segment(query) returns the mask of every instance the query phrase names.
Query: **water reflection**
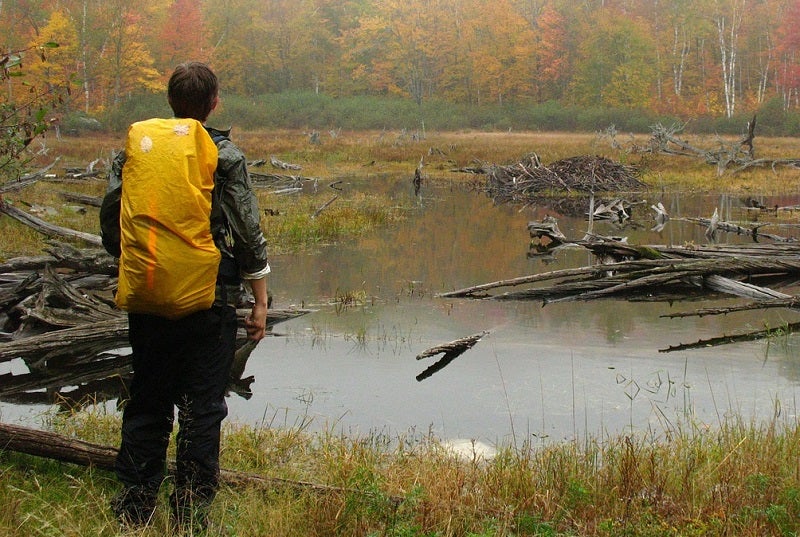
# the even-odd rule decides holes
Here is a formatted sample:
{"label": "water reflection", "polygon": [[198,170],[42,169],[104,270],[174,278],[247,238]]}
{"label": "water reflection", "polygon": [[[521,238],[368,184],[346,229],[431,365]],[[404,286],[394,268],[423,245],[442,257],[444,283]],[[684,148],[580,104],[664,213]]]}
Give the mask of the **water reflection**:
{"label": "water reflection", "polygon": [[[419,193],[417,209],[404,224],[349,243],[324,248],[315,253],[273,256],[270,286],[276,305],[314,307],[317,311],[282,323],[252,353],[243,374],[254,378],[251,398],[229,397],[231,419],[250,424],[291,425],[311,421],[311,427],[357,434],[380,432],[393,435],[434,433],[444,438],[472,438],[492,442],[546,441],[633,431],[663,432],[688,419],[714,426],[730,414],[770,420],[780,408],[780,420],[795,417],[800,373],[794,338],[786,335],[772,340],[666,354],[658,351],[672,345],[740,331],[745,327],[777,326],[794,320],[790,310],[764,310],[712,317],[664,319],[663,314],[736,302],[725,298],[695,302],[632,302],[613,300],[546,305],[530,302],[435,298],[434,294],[486,282],[594,263],[591,253],[578,249],[559,250],[547,259],[529,255],[528,222],[554,215],[566,237],[583,237],[588,225],[582,214],[561,214],[556,206],[497,206],[481,194],[447,182],[425,183]],[[758,217],[741,199],[723,195],[705,197],[662,194],[634,208],[631,223],[594,222],[595,233],[627,237],[630,244],[705,245],[704,228],[679,218],[710,217],[716,207],[725,221],[747,221]],[[427,348],[483,331],[488,334],[444,369],[421,381],[416,380],[428,365],[414,359]],[[411,204],[415,200],[412,182],[386,180],[359,188],[384,188]],[[652,203],[661,202],[671,218],[659,231],[653,231]],[[346,308],[331,305],[336,297],[357,290],[367,298]],[[797,197],[756,200],[767,207],[797,203]],[[719,241],[748,242],[752,238],[725,234]],[[20,411],[2,405],[3,418]],[[779,231],[787,236],[798,231],[787,227]]]}

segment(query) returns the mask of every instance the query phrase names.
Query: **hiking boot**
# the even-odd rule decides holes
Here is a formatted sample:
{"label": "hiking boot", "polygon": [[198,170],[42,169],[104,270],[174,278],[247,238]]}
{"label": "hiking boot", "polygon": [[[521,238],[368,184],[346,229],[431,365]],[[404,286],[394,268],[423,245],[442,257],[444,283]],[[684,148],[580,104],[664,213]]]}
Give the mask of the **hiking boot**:
{"label": "hiking boot", "polygon": [[136,486],[124,489],[115,496],[111,501],[111,508],[115,515],[122,524],[130,526],[143,526],[148,524],[152,519],[156,508],[157,498],[157,492],[149,488]]}
{"label": "hiking boot", "polygon": [[200,498],[196,495],[189,491],[184,490],[176,491],[170,496],[171,518],[171,524],[178,534],[189,536],[202,535],[208,527],[208,516],[209,502]]}

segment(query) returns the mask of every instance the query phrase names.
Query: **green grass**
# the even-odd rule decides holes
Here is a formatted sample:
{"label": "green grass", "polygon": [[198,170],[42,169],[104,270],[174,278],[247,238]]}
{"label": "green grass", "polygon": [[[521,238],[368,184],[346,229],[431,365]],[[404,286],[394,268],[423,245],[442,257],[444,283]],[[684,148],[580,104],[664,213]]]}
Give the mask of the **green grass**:
{"label": "green grass", "polygon": [[334,194],[296,195],[295,196],[259,194],[262,206],[269,208],[276,214],[262,217],[262,225],[271,253],[278,253],[308,249],[357,237],[381,228],[393,225],[407,217],[410,208],[397,205],[394,201],[384,196],[358,193],[341,195],[325,207],[325,204],[333,199]]}
{"label": "green grass", "polygon": [[[516,448],[501,446],[494,460],[460,459],[446,450],[432,436],[392,438],[378,434],[353,438],[331,432],[310,433],[307,422],[293,425],[225,426],[222,454],[222,467],[288,480],[282,485],[237,487],[223,486],[213,508],[210,535],[285,536],[367,535],[372,536],[637,536],[735,535],[739,536],[794,535],[800,528],[800,479],[797,462],[800,451],[800,428],[794,423],[747,424],[733,419],[716,429],[693,423],[671,431],[663,437],[628,436]],[[119,531],[107,504],[119,487],[111,473],[0,451],[0,535],[119,535]],[[85,412],[48,421],[51,429],[98,443],[117,445],[118,421],[112,414]],[[167,530],[166,486],[157,516],[149,528],[124,535],[164,535]],[[316,488],[292,482],[322,485]]]}

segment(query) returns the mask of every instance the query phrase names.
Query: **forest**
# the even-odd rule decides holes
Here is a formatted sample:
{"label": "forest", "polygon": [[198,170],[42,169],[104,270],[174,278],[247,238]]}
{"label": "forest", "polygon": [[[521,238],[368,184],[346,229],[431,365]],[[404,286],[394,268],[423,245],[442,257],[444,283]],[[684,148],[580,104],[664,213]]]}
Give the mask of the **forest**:
{"label": "forest", "polygon": [[[395,96],[417,104],[434,101],[474,106],[501,104],[520,106],[553,103],[566,106],[623,108],[687,118],[702,117],[728,118],[765,109],[776,115],[795,113],[800,106],[800,0],[168,0],[0,0],[0,33],[7,58],[20,61],[8,63],[0,103],[13,103],[35,88],[64,92],[57,112],[98,115],[146,93],[161,93],[173,66],[190,58],[209,62],[224,82],[225,94],[247,97],[303,90],[333,98],[360,96]],[[13,64],[25,66],[19,77],[15,76]]]}

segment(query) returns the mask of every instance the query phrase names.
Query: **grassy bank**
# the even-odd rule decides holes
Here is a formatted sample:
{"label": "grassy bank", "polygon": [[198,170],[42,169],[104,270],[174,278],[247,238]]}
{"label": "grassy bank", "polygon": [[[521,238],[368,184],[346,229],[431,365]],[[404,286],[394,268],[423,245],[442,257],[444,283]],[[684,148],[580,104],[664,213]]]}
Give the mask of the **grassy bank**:
{"label": "grassy bank", "polygon": [[[665,437],[627,437],[596,439],[520,449],[502,448],[493,459],[457,457],[431,438],[346,437],[331,433],[309,434],[302,428],[257,428],[229,426],[223,439],[222,466],[298,482],[326,485],[324,490],[292,486],[234,488],[224,486],[213,507],[211,535],[250,536],[506,536],[736,536],[795,535],[800,528],[800,477],[797,462],[800,451],[800,430],[795,423],[749,424],[731,421],[716,429],[693,424],[673,429]],[[0,534],[10,536],[53,535],[76,536],[113,536],[121,533],[107,506],[118,487],[111,474],[0,451]],[[85,414],[53,420],[53,429],[98,443],[116,444],[118,421],[113,416]],[[166,486],[157,516],[145,530],[127,531],[123,535],[158,536],[167,534]]]}

